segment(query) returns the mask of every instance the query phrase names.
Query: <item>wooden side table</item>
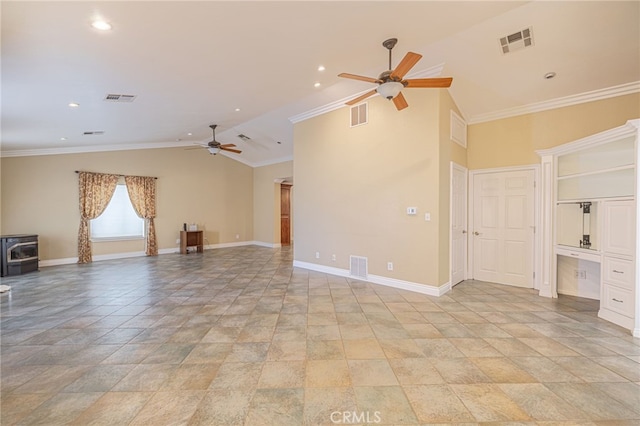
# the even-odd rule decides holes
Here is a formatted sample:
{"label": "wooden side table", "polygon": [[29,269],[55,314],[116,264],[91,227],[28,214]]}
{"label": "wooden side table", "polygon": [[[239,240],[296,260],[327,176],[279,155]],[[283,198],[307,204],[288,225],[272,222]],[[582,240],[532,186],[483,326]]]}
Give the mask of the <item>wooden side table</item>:
{"label": "wooden side table", "polygon": [[187,254],[187,247],[196,247],[198,253],[203,253],[203,230],[197,231],[180,231],[180,254]]}

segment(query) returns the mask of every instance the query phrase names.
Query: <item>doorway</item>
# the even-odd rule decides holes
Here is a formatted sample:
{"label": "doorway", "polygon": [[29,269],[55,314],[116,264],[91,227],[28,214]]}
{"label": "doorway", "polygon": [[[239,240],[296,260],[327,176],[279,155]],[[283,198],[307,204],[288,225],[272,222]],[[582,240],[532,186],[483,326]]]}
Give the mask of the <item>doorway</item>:
{"label": "doorway", "polygon": [[280,240],[281,246],[289,246],[291,243],[291,184],[281,183],[280,186]]}
{"label": "doorway", "polygon": [[472,187],[471,229],[472,269],[473,279],[528,288],[534,288],[535,204],[535,169],[519,169],[506,171],[493,171],[474,173],[471,181]]}

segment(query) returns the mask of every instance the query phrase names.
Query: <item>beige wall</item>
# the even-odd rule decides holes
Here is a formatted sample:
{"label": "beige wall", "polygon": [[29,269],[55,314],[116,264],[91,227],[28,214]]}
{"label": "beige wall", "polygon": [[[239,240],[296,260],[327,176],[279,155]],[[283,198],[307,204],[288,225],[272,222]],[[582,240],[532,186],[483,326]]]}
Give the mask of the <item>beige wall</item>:
{"label": "beige wall", "polygon": [[[176,240],[183,223],[195,223],[205,230],[206,244],[253,241],[253,169],[221,155],[211,156],[201,150],[185,150],[181,148],[138,150],[76,154],[1,158],[2,234],[25,233],[39,233],[41,261],[77,257],[77,236],[79,223],[78,200],[78,178],[75,170],[150,176],[157,176],[157,214],[156,225],[158,242],[160,250],[177,248]],[[119,242],[101,242],[93,244],[93,255],[143,251],[143,240]]]}
{"label": "beige wall", "polygon": [[550,148],[622,125],[628,120],[640,117],[640,93],[624,96],[508,118],[469,126],[468,133],[468,154],[467,163],[469,169],[478,169],[535,164],[540,163],[540,158],[535,154],[535,150]]}
{"label": "beige wall", "polygon": [[[349,255],[366,256],[369,261],[369,273],[396,279],[437,286],[443,284],[439,270],[441,216],[439,194],[443,188],[440,184],[440,104],[439,91],[416,90],[404,92],[410,107],[398,113],[391,103],[379,97],[370,98],[368,124],[350,128],[348,106],[294,125],[294,177],[295,187],[294,224],[296,235],[294,254],[296,260],[349,270]],[[405,209],[410,206],[419,208],[417,216],[408,216]],[[424,221],[424,212],[431,212],[432,221]],[[394,271],[387,271],[387,262],[394,262]],[[320,252],[320,259],[315,258],[315,252]],[[334,253],[337,261],[331,260]]]}
{"label": "beige wall", "polygon": [[288,178],[293,176],[293,161],[289,161],[281,163],[254,168],[253,182],[254,194],[253,193],[254,213],[253,225],[255,241],[270,244],[280,244],[280,185],[274,181],[278,179]]}

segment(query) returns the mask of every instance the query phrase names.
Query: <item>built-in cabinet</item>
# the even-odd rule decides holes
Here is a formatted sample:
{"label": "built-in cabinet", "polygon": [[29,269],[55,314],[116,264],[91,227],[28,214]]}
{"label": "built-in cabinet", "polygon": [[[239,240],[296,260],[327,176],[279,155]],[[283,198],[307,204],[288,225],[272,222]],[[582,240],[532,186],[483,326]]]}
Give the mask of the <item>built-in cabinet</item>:
{"label": "built-in cabinet", "polygon": [[550,149],[538,151],[542,165],[542,243],[543,275],[540,287],[540,296],[557,297],[560,288],[570,288],[565,293],[583,297],[597,298],[601,301],[598,316],[633,331],[634,336],[640,336],[640,286],[637,274],[640,235],[637,228],[638,218],[638,131],[640,120],[630,120],[623,126]]}

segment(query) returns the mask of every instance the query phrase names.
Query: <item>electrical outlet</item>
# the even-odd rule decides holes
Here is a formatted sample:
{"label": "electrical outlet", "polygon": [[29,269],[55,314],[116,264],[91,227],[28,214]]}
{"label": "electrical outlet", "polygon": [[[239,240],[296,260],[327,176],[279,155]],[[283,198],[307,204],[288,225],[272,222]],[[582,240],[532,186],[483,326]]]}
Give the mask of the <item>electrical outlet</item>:
{"label": "electrical outlet", "polygon": [[235,236],[236,239],[239,239],[240,237],[239,233],[238,235],[237,233]]}
{"label": "electrical outlet", "polygon": [[336,261],[336,255],[334,254],[332,254],[332,261]]}
{"label": "electrical outlet", "polygon": [[320,253],[318,252],[315,253],[315,258],[318,259],[320,258]]}
{"label": "electrical outlet", "polygon": [[180,239],[176,239],[176,244],[180,244]]}
{"label": "electrical outlet", "polygon": [[388,262],[387,265],[387,270],[389,271],[393,271],[393,264],[392,262]]}
{"label": "electrical outlet", "polygon": [[407,215],[416,215],[417,213],[417,207],[407,207],[406,212],[407,210]]}

